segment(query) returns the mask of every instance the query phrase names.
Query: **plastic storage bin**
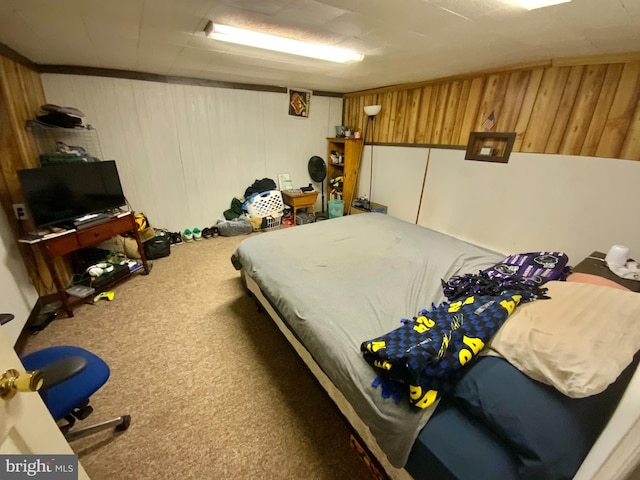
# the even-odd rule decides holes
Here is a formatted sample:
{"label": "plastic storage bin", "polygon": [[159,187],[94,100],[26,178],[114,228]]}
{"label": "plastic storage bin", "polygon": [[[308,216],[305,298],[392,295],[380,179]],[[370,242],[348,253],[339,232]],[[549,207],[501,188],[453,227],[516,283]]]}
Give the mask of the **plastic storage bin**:
{"label": "plastic storage bin", "polygon": [[344,200],[329,200],[328,205],[329,214],[329,218],[335,218],[343,216],[344,212]]}

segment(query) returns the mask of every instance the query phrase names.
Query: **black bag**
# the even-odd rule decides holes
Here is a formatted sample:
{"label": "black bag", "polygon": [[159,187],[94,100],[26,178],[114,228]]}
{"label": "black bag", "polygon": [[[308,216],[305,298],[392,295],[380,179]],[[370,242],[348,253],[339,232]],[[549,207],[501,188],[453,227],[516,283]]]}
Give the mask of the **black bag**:
{"label": "black bag", "polygon": [[269,178],[264,178],[260,180],[257,180],[250,186],[245,190],[244,196],[245,200],[249,199],[254,194],[272,190],[277,190],[277,187],[275,181]]}
{"label": "black bag", "polygon": [[165,257],[170,255],[170,248],[171,244],[170,235],[163,235],[161,236],[157,236],[147,241],[143,245],[144,251],[147,258],[151,260],[160,258]]}

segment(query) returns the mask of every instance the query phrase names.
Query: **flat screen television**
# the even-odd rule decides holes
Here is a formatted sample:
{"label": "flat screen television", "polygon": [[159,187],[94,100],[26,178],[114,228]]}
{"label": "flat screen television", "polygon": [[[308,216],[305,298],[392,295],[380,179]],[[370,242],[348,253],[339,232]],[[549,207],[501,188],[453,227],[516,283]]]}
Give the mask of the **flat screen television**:
{"label": "flat screen television", "polygon": [[17,171],[22,190],[36,227],[70,224],[75,219],[82,216],[118,208],[126,203],[115,161],[114,160],[94,162],[75,162],[31,169],[25,169]]}

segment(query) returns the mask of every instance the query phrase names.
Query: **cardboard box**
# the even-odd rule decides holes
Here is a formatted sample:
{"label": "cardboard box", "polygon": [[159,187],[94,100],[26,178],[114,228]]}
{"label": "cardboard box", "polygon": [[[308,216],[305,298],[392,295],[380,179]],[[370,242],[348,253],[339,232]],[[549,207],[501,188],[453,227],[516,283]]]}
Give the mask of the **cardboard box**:
{"label": "cardboard box", "polygon": [[387,214],[387,206],[379,204],[375,202],[371,202],[371,210],[366,210],[359,207],[352,206],[351,209],[351,214],[369,213],[370,212]]}

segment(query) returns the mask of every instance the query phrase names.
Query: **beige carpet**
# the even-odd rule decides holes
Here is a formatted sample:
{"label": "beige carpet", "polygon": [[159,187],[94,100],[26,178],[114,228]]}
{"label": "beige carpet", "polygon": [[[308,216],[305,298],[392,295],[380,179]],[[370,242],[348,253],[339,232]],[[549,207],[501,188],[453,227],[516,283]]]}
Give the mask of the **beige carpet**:
{"label": "beige carpet", "polygon": [[132,416],[131,426],[125,433],[103,432],[71,443],[91,479],[359,479],[371,477],[349,444],[349,432],[346,421],[266,314],[257,312],[254,301],[247,294],[228,258],[245,237],[218,237],[173,247],[170,257],[155,260],[150,276],[137,275],[113,288],[115,298],[77,307],[74,318],[60,317],[39,334],[29,339],[24,354],[51,345],[69,344],[83,347],[104,358],[111,368],[111,377],[105,386],[91,398],[95,411],[86,422],[91,423],[127,413]]}

